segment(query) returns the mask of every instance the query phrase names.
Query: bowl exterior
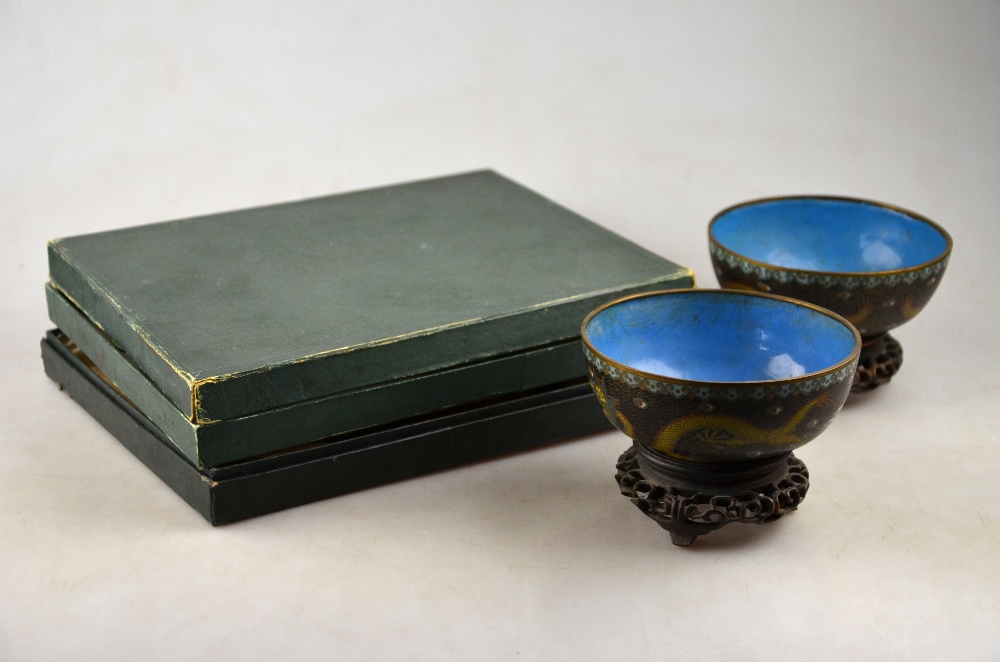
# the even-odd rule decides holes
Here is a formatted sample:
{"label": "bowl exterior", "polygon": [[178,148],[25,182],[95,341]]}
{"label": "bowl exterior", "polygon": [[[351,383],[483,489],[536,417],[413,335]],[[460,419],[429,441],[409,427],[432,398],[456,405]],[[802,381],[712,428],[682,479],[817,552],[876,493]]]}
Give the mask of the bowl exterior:
{"label": "bowl exterior", "polygon": [[784,381],[741,384],[699,384],[639,374],[603,358],[584,341],[584,349],[589,365],[590,382],[608,419],[621,431],[643,446],[682,461],[709,462],[742,461],[787,453],[810,441],[826,429],[844,403],[850,390],[858,358],[824,373]]}
{"label": "bowl exterior", "polygon": [[842,316],[852,323],[865,338],[877,337],[913,318],[928,302],[939,284],[947,266],[949,254],[945,254],[933,262],[908,269],[867,274],[843,274],[831,272],[816,272],[782,268],[753,261],[730,251],[710,237],[710,251],[714,269],[721,287],[777,294],[818,305]]}

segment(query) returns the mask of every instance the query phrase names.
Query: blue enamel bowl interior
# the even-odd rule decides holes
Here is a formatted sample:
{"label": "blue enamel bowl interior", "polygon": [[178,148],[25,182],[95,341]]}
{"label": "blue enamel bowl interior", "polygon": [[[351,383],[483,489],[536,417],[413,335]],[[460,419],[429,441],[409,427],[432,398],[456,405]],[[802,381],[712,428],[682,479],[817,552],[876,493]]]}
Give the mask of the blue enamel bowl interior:
{"label": "blue enamel bowl interior", "polygon": [[780,380],[822,371],[847,359],[861,342],[849,325],[827,314],[792,301],[736,292],[693,290],[647,296],[623,301],[597,312],[587,323],[583,333],[590,345],[606,358],[631,369],[661,376],[700,382],[751,382]]}
{"label": "blue enamel bowl interior", "polygon": [[905,269],[932,261],[944,254],[950,244],[946,234],[930,223],[898,211],[863,201],[816,198],[786,198],[747,204],[724,212],[713,221],[710,232],[717,242],[732,252],[759,262],[780,267],[813,271],[858,273]]}

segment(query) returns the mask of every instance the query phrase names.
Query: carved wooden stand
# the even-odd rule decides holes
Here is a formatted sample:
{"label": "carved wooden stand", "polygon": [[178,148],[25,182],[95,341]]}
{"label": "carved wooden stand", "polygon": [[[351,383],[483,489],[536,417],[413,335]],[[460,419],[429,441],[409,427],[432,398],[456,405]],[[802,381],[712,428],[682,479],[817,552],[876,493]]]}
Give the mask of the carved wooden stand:
{"label": "carved wooden stand", "polygon": [[889,382],[899,370],[903,361],[903,351],[900,343],[887,333],[879,338],[862,345],[859,361],[855,374],[851,392],[858,393],[873,389]]}
{"label": "carved wooden stand", "polygon": [[730,523],[750,523],[761,524],[773,521],[796,509],[809,488],[808,471],[803,463],[791,454],[739,463],[707,464],[676,461],[634,444],[619,457],[616,478],[621,490],[640,510],[670,533],[672,544],[687,547],[700,535],[706,534]]}

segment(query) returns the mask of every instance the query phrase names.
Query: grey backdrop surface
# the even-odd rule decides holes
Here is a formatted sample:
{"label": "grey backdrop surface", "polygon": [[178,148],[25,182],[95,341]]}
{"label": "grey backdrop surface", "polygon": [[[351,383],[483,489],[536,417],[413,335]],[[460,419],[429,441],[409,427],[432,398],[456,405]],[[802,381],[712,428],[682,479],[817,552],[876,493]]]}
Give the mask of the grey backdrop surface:
{"label": "grey backdrop surface", "polygon": [[[999,313],[994,281],[1000,235],[1000,3],[743,2],[332,3],[314,2],[0,3],[0,249],[0,372],[0,660],[96,659],[609,659],[768,660],[772,659],[993,660],[1000,658]],[[749,197],[817,191],[881,199],[920,211],[950,229],[957,245],[949,271],[928,310],[898,332],[907,360],[896,383],[850,403],[827,432],[800,452],[814,478],[802,510],[769,528],[730,527],[682,551],[617,492],[612,465],[628,440],[614,433],[368,491],[220,529],[211,529],[43,376],[36,343],[47,326],[42,290],[46,239],[397,182],[491,166],[611,229],[696,271],[703,286],[714,286],[704,226],[715,211]]]}

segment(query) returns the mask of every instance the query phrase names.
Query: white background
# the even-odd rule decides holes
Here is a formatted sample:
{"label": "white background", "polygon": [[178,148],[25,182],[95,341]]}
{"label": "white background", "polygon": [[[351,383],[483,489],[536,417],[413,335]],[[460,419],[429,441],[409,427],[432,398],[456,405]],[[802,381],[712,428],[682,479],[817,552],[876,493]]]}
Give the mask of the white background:
{"label": "white background", "polygon": [[[535,2],[300,2],[0,3],[0,473],[0,660],[440,659],[487,660],[1000,660],[1000,365],[997,255],[1000,243],[1000,3]],[[907,361],[892,385],[851,401],[826,433],[799,453],[812,472],[812,488],[800,511],[769,527],[731,526],[681,550],[616,491],[613,462],[629,441],[616,432],[396,484],[213,530],[42,374],[37,344],[48,324],[44,307],[45,241],[50,238],[491,167],[696,272],[703,286],[714,286],[704,228],[716,210],[751,197],[817,191],[880,199],[917,210],[950,229],[956,244],[951,266],[930,307],[898,332]]]}

